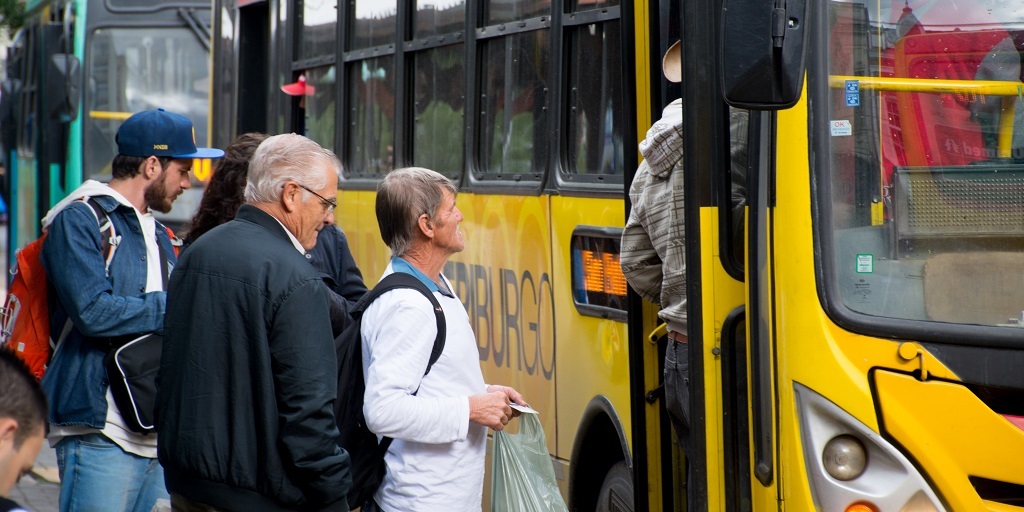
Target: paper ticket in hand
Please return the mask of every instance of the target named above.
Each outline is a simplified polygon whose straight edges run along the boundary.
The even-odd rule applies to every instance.
[[[523,413],[536,414],[540,413],[527,405],[521,405],[511,401],[510,406],[513,409]]]

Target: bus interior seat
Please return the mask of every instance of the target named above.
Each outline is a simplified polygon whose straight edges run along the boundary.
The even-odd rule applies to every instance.
[[[1024,252],[967,252],[938,254],[925,261],[923,278],[925,309],[927,316],[934,321],[988,325],[1010,324],[1019,321],[1024,313]]]

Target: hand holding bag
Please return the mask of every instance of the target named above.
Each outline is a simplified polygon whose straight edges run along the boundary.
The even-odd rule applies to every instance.
[[[543,429],[536,414],[525,413],[519,416],[520,430],[519,434],[510,434],[504,431],[494,433],[494,445],[491,463],[492,480],[490,510],[494,512],[514,511],[519,512],[567,512],[567,508],[560,493],[554,473],[551,458],[548,453]]]

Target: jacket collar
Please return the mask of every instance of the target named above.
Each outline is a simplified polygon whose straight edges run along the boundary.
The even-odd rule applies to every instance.
[[[258,225],[270,231],[284,240],[291,246],[292,242],[281,223],[269,214],[251,205],[243,204],[237,212],[236,219],[247,221]]]

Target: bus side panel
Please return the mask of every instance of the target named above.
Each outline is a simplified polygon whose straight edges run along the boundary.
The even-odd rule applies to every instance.
[[[390,251],[381,239],[377,225],[375,210],[375,191],[343,190],[338,193],[338,207],[335,214],[336,224],[346,233],[351,251],[367,287],[372,288],[377,282],[390,261]]]
[[[498,196],[461,193],[457,204],[465,219],[459,226],[466,246],[464,251],[452,256],[444,270],[466,308],[476,336],[485,381],[492,384],[508,385],[517,389],[540,414],[540,419],[546,433],[549,453],[555,453],[555,324],[554,291],[548,237],[548,207],[544,197],[526,196]]]
[[[557,456],[562,459],[569,459],[575,443],[588,433],[577,430],[587,408],[596,397],[604,397],[610,403],[616,417],[610,419],[626,440],[631,440],[627,332],[625,322],[582,315],[574,303],[572,292],[572,268],[570,244],[573,232],[577,227],[622,227],[625,220],[621,200],[551,196],[551,223],[553,266],[555,280],[556,340],[556,354],[559,365],[557,387],[557,423],[563,427],[557,433]],[[620,449],[615,439],[604,441],[582,449],[608,451]],[[657,428],[648,424],[650,436],[658,436]],[[580,339],[580,333],[593,333],[590,338]],[[592,488],[596,494],[602,483],[597,483]]]

